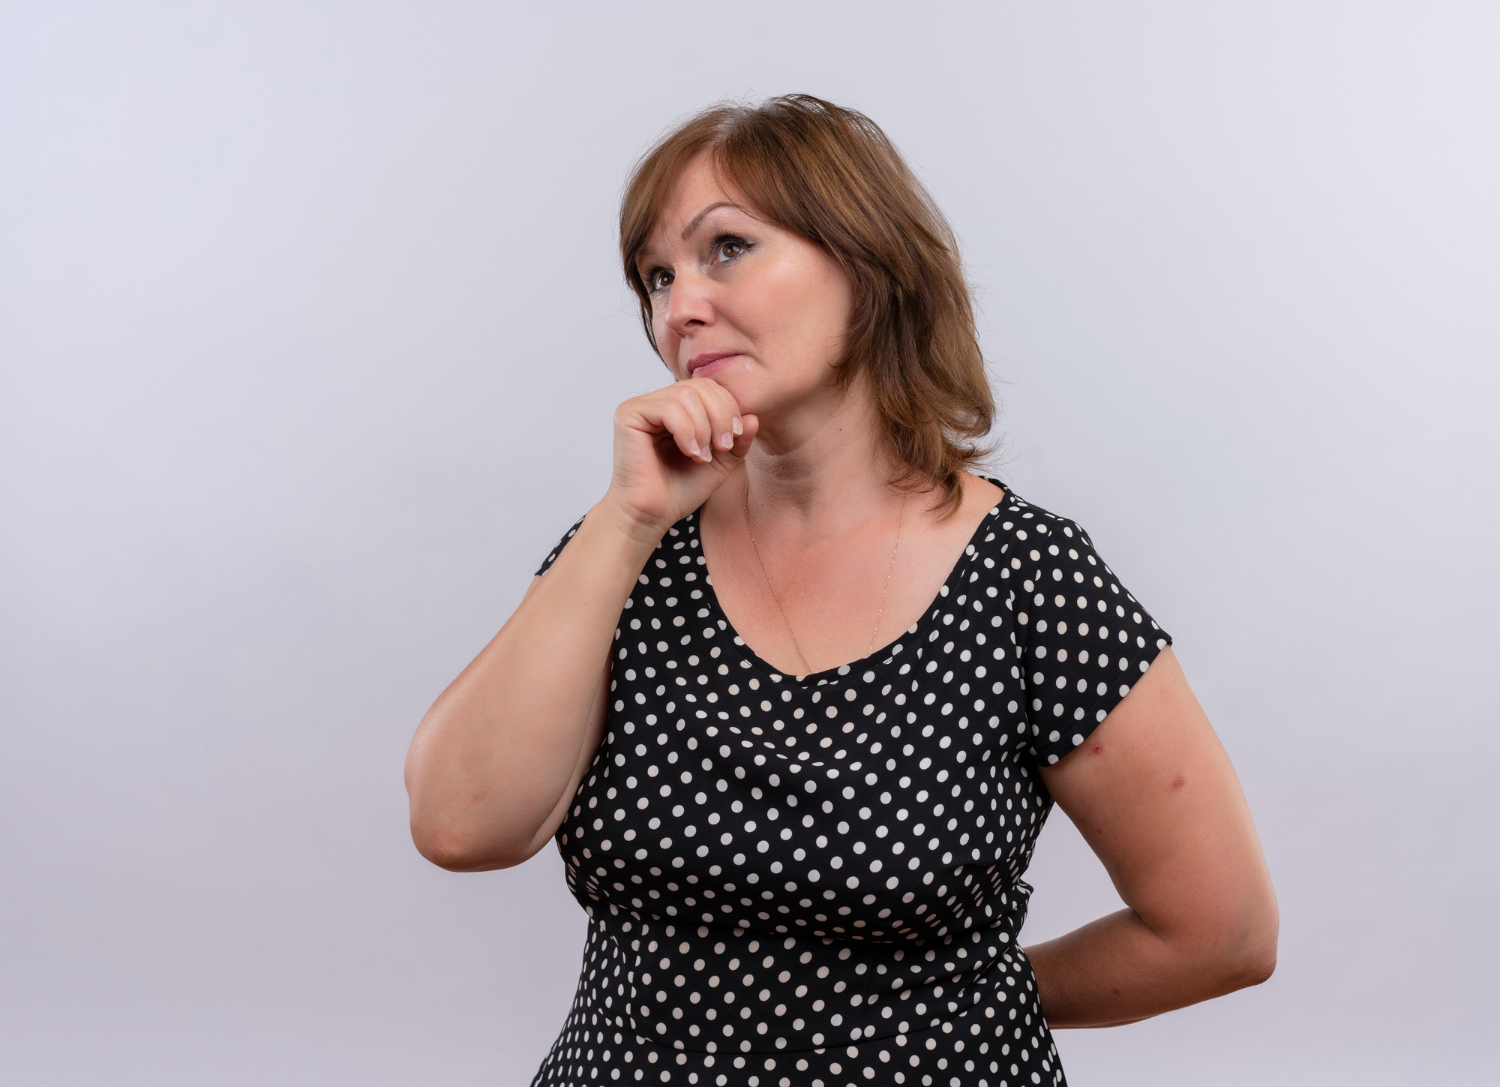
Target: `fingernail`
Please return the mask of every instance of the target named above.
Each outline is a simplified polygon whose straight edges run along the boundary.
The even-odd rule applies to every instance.
[[[737,415],[732,418],[732,427],[734,435],[743,435],[743,428],[740,417]]]
[[[720,444],[723,449],[727,450],[733,447],[733,435],[727,431],[720,435]]]
[[[695,457],[701,457],[702,452],[698,443],[697,443],[695,438],[691,443],[690,448],[691,454]]]
[[[713,455],[711,449],[704,449],[701,453],[702,460],[706,463],[712,463]]]

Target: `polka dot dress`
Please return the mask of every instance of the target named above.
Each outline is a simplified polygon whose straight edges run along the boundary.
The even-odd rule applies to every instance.
[[[989,1087],[1066,1083],[1020,936],[1032,887],[1021,879],[1053,802],[1037,772],[1080,745],[1171,640],[1105,565],[1079,524],[1030,504],[993,478],[1007,493],[987,514],[927,612],[895,641],[856,662],[803,676],[778,673],[740,639],[719,606],[702,557],[696,511],[672,526],[645,565],[615,631],[611,698],[603,739],[556,837],[570,890],[589,917],[581,974],[571,1009],[532,1087],[590,1087],[626,1083],[744,1087],[834,1087],[895,1084]],[[581,517],[536,572],[545,573],[581,523]]]

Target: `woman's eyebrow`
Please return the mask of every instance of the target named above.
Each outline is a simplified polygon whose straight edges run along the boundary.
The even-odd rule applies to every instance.
[[[700,210],[688,223],[681,233],[681,240],[686,241],[709,213],[721,207],[727,207],[744,212],[745,209],[730,201],[718,201]],[[646,246],[639,252],[637,260],[653,255],[653,250]]]

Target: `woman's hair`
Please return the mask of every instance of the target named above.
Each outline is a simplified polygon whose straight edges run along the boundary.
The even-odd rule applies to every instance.
[[[758,215],[815,243],[839,263],[854,285],[855,305],[834,387],[842,394],[863,377],[880,420],[880,440],[900,470],[891,485],[911,491],[942,487],[944,518],[957,510],[962,498],[961,471],[995,452],[966,440],[987,435],[996,415],[956,239],[940,210],[880,128],[863,114],[802,93],[771,98],[757,106],[718,104],[697,113],[665,134],[638,161],[627,183],[620,210],[620,246],[626,278],[637,295],[648,340],[660,354],[652,329],[651,302],[635,263],[684,166],[705,150],[717,174],[744,195]]]

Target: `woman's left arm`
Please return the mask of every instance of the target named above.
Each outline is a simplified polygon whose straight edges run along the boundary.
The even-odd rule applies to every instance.
[[[1104,865],[1127,908],[1057,938],[1024,949],[1035,971],[1043,1013],[1050,1027],[1098,1027],[1133,1022],[1260,983],[1275,969],[1279,914],[1270,876],[1242,789],[1228,757],[1192,691],[1170,646],[1166,646],[1125,696],[1080,746],[1051,766],[1038,767],[1044,784]]]

